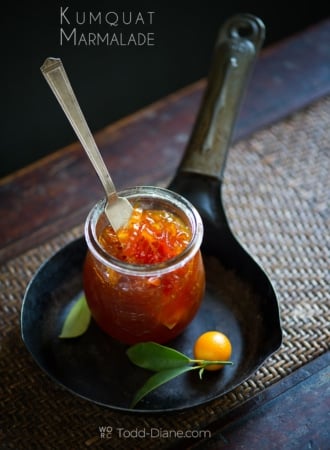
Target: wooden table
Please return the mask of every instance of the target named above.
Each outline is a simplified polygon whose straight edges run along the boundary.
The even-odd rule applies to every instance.
[[[102,189],[79,143],[74,143],[0,181],[0,262],[3,263],[48,240],[57,234],[82,222],[93,203],[103,195]],[[329,413],[329,400],[324,399],[325,389],[329,389],[329,353],[325,353],[257,395],[228,414],[213,422],[211,439],[199,443],[197,439],[183,444],[198,448],[237,448],[245,445],[250,448],[326,448],[329,444],[329,435],[323,431],[327,428],[326,418]],[[146,184],[167,184],[175,172],[191,130],[206,81],[202,80],[116,123],[110,125],[96,135],[97,142],[118,187]],[[307,30],[263,51],[257,63],[235,131],[235,141],[246,137],[257,130],[266,127],[330,93],[330,20],[326,20]],[[314,412],[308,419],[308,429],[303,431],[300,426],[305,419],[307,409]],[[262,429],[265,440],[256,442],[253,436],[259,436]],[[276,447],[276,441],[281,435],[281,447]],[[176,448],[183,448],[182,441]]]
[[[75,143],[5,178],[0,181],[0,211],[1,217],[0,262],[12,257],[49,238],[58,232],[83,221],[92,204],[103,195],[103,191],[79,143]],[[116,123],[110,125],[96,135],[97,142],[118,188],[134,185],[164,183],[172,177],[178,165],[193,124],[206,80],[202,80]],[[242,138],[299,109],[314,100],[327,94],[330,88],[329,63],[329,20],[299,35],[264,50],[253,73],[238,122],[233,140]],[[143,164],[135,164],[143,159]]]

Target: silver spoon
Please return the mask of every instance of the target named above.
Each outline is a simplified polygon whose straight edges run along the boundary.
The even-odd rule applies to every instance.
[[[116,189],[100,153],[77,100],[60,58],[47,58],[41,68],[42,73],[56,97],[73,128],[77,136],[88,156],[102,184],[106,194],[107,200],[105,208],[105,213],[109,221],[115,232],[127,223],[132,213],[132,206],[127,199],[117,195]]]

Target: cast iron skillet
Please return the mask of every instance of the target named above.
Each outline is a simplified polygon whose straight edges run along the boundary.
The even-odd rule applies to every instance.
[[[22,338],[38,365],[55,381],[73,393],[85,399],[121,412],[152,413],[178,412],[212,401],[240,384],[255,372],[262,363],[280,346],[282,337],[276,295],[269,280],[263,271],[232,235],[226,219],[221,200],[222,177],[226,155],[234,121],[246,78],[263,40],[264,28],[259,19],[249,15],[243,15],[230,19],[224,26],[220,34],[207,90],[197,122],[185,155],[170,188],[183,194],[198,208],[204,221],[205,233],[202,250],[206,268],[207,283],[206,292],[200,311],[184,333],[169,344],[192,357],[192,343],[203,331],[219,329],[229,336],[233,345],[233,366],[227,366],[220,372],[206,373],[201,381],[196,373],[188,373],[175,379],[151,393],[132,410],[128,407],[135,392],[152,373],[131,365],[125,353],[126,346],[105,335],[93,321],[85,334],[79,338],[63,340],[58,338],[65,317],[70,306],[82,290],[82,267],[86,252],[86,245],[83,236],[63,248],[42,265],[31,280],[24,296],[21,315]]]

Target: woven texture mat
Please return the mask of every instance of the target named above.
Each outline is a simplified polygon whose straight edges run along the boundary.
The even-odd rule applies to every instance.
[[[1,375],[0,394],[2,434],[0,444],[2,449],[49,449],[114,448],[118,449],[169,448],[176,442],[174,437],[136,439],[120,437],[118,428],[146,430],[207,430],[212,421],[326,351],[329,346],[329,305],[330,301],[328,272],[329,266],[329,212],[328,195],[330,191],[329,162],[330,132],[330,98],[326,98],[237,144],[231,149],[227,165],[224,189],[224,202],[229,220],[236,235],[268,272],[278,293],[284,337],[283,345],[250,379],[223,397],[207,405],[183,413],[164,416],[139,416],[116,413],[78,398],[51,381],[38,367],[22,343],[19,324],[21,301],[27,284],[40,264],[49,256],[66,243],[81,235],[83,227],[78,227],[6,263],[0,270],[0,320],[1,352],[0,361]],[[99,427],[112,427],[112,436],[102,437]]]

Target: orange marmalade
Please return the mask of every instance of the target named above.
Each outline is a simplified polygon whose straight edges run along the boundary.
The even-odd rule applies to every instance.
[[[110,225],[104,228],[99,239],[100,243],[105,250],[117,258],[132,264],[154,264],[166,261],[182,252],[189,242],[191,238],[191,233],[188,227],[177,217],[167,211],[155,210],[144,210],[141,208],[134,208],[129,223],[124,227],[119,230],[116,235]]]
[[[92,251],[88,251],[85,262],[83,279],[86,298],[94,319],[103,330],[117,340],[129,344],[145,341],[166,342],[180,334],[191,321],[199,308],[204,293],[205,279],[202,259],[199,248],[189,255],[189,246],[192,239],[192,231],[188,224],[173,212],[161,209],[150,209],[134,207],[132,216],[128,224],[115,233],[110,225],[102,226],[98,236],[98,244],[106,254],[111,255],[112,264],[108,265]],[[182,263],[177,262],[177,258],[182,258]],[[112,261],[118,261],[118,268]],[[187,257],[181,257],[187,251]]]

